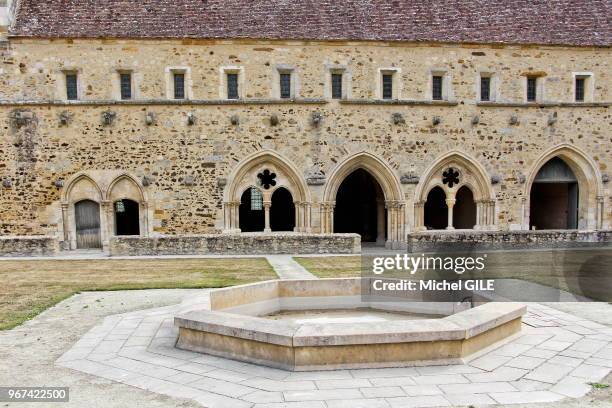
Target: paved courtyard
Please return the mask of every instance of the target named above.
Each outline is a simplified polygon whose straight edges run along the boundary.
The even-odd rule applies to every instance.
[[[155,392],[178,397],[191,398],[208,407],[251,407],[256,408],[303,407],[416,407],[553,402],[567,397],[578,398],[588,393],[592,387],[587,383],[600,381],[607,376],[612,368],[612,328],[537,304],[530,304],[521,336],[471,361],[467,365],[307,372],[290,372],[174,349],[178,332],[173,326],[173,314],[207,306],[207,294],[197,294],[179,305],[111,316],[91,330],[57,361],[59,365]]]
[[[428,407],[526,404],[530,407],[609,407],[612,401],[608,390],[597,391],[584,398],[592,389],[590,382],[608,382],[612,363],[612,328],[594,321],[611,316],[612,306],[603,303],[584,305],[568,303],[553,307],[539,304],[530,304],[521,336],[474,359],[465,365],[307,372],[290,372],[174,349],[177,333],[173,325],[174,314],[208,306],[208,290],[153,290],[149,291],[95,292],[76,295],[16,329],[0,333],[0,356],[6,365],[0,369],[1,384],[24,385],[70,385],[72,406],[98,407],[144,406],[151,407],[305,408],[366,407]],[[288,276],[300,277],[289,259],[280,257],[271,262]]]

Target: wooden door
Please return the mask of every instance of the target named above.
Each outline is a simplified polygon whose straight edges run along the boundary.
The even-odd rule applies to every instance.
[[[102,248],[100,224],[100,207],[98,203],[90,200],[83,200],[75,204],[76,237],[77,244],[77,248],[81,249],[96,248]]]

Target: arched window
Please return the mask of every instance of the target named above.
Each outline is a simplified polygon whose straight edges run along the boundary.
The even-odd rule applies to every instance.
[[[139,204],[135,201],[127,199],[120,199],[122,200],[115,201],[113,206],[115,222],[115,234],[118,236],[136,236],[140,235],[140,217]]]
[[[265,220],[265,216],[263,206],[263,199],[261,191],[255,187],[249,187],[242,193],[239,211],[239,227],[242,232],[258,232],[264,230]]]
[[[455,196],[456,200],[453,210],[453,226],[457,229],[473,229],[476,224],[477,209],[471,189],[466,186],[462,186],[457,192]]]
[[[424,226],[429,230],[437,230],[446,229],[448,226],[448,208],[446,204],[446,195],[443,189],[437,186],[428,192],[427,200],[424,207]]]
[[[294,231],[295,225],[295,207],[291,193],[286,189],[281,187],[274,191],[271,199],[270,218],[270,227],[272,231]]]

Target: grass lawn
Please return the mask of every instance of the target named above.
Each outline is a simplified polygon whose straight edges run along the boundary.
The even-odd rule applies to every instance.
[[[481,256],[487,252],[484,272],[467,272],[459,276],[453,272],[419,271],[410,279],[477,279],[510,278],[528,281],[552,287],[600,301],[612,302],[612,248],[601,249],[522,251],[475,252],[464,256]],[[361,256],[353,257],[303,257],[295,259],[312,273],[321,278],[338,277],[351,277],[360,276]],[[409,278],[405,272],[383,274],[387,277]],[[462,256],[458,254],[439,253],[428,255],[445,257],[451,255]],[[411,254],[418,257],[422,254]]]
[[[10,329],[32,318],[46,309],[78,292],[91,291],[139,289],[196,288],[207,288],[222,287],[277,278],[272,268],[264,258],[227,258],[221,259],[90,260],[54,260],[0,261],[0,330]]]
[[[361,256],[330,256],[328,257],[294,257],[295,260],[314,275],[320,278],[333,278],[356,277],[361,276]]]

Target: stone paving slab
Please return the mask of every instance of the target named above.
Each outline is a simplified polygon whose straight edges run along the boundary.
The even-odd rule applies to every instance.
[[[612,331],[603,328],[604,337],[576,327],[595,328],[593,323],[542,305],[529,304],[529,313],[537,314],[539,321],[556,322],[535,327],[526,325],[522,334],[506,344],[462,365],[303,372],[291,372],[175,349],[176,333],[172,324],[174,314],[208,306],[205,295],[179,305],[127,313],[106,318],[101,324],[93,328],[57,361],[57,365],[172,397],[190,398],[208,408],[356,408],[360,407],[375,408],[416,408],[473,405],[478,406],[502,404],[552,402],[567,398],[581,398],[591,389],[587,382],[598,381],[612,371]]]

